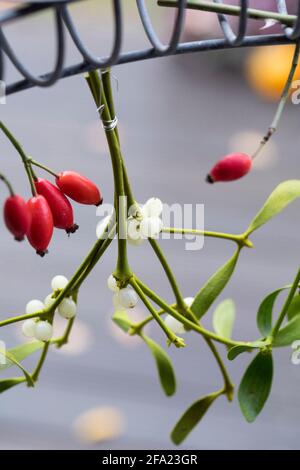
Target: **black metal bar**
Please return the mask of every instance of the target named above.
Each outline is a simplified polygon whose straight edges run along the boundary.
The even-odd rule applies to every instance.
[[[211,50],[266,45],[287,44],[300,39],[300,0],[298,0],[298,13],[293,27],[282,25],[285,34],[276,35],[246,36],[249,0],[240,0],[239,13],[235,12],[239,17],[239,22],[237,34],[234,33],[227,19],[227,9],[225,14],[218,12],[217,14],[225,39],[214,39],[197,41],[186,43],[180,43],[180,39],[183,29],[187,0],[177,0],[174,6],[177,11],[170,40],[167,44],[163,44],[154,29],[144,0],[135,0],[143,27],[152,47],[148,49],[126,52],[122,51],[123,16],[121,6],[121,0],[111,0],[114,14],[114,36],[110,55],[106,57],[98,57],[93,55],[84,44],[68,9],[68,4],[79,0],[34,0],[28,5],[8,10],[0,14],[0,80],[4,80],[4,59],[9,60],[25,79],[6,86],[6,91],[10,94],[36,86],[44,87],[52,85],[59,79],[67,77],[98,68],[104,68],[116,64],[124,64],[159,57]],[[3,29],[7,23],[19,21],[28,16],[44,9],[52,9],[56,17],[56,28],[57,48],[54,71],[35,77],[17,56],[11,46]],[[64,32],[66,28],[71,37],[75,46],[82,56],[83,62],[68,67],[64,66],[64,53],[65,45]],[[277,10],[281,15],[285,15],[287,11],[285,0],[276,0]],[[213,0],[213,2],[222,5],[224,0]],[[126,8],[126,0],[122,3]]]
[[[235,46],[231,44],[226,40],[222,39],[211,39],[209,40],[197,41],[185,43],[180,43],[177,48],[176,52],[170,52],[166,55],[182,55],[182,54],[233,48]],[[275,35],[253,36],[245,37],[241,47],[266,46],[292,44],[295,42],[284,35],[279,35]],[[134,51],[121,54],[116,65],[126,64],[156,58],[161,58],[160,54],[156,52],[154,48]],[[60,78],[63,79],[90,71],[94,69],[94,67],[84,62],[79,63],[65,68],[62,73]],[[33,87],[34,85],[26,80],[22,80],[7,86],[6,90],[7,96]],[[47,78],[46,74],[43,78]]]

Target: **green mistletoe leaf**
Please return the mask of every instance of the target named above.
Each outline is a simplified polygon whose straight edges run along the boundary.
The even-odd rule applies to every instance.
[[[208,310],[217,297],[218,297],[229,281],[234,271],[240,253],[240,249],[237,249],[233,256],[222,266],[217,270],[201,289],[196,296],[192,305],[191,304],[191,309],[199,320]]]
[[[0,380],[0,393],[2,393],[9,389],[26,381],[26,379],[22,377],[17,377],[15,378],[11,378]]]
[[[248,235],[256,230],[282,211],[291,203],[297,198],[300,197],[300,180],[288,180],[278,185],[274,191],[271,194],[261,209],[251,222],[246,232]]]
[[[279,331],[274,339],[273,344],[275,347],[290,346],[294,341],[299,340],[300,340],[300,316],[296,315],[280,330]]]
[[[174,394],[176,390],[176,380],[175,375],[171,361],[169,357],[162,347],[146,335],[141,335],[141,337],[145,342],[151,351],[156,363],[158,371],[159,378],[163,389],[167,396],[170,396]]]
[[[264,300],[260,304],[257,314],[257,325],[259,330],[263,337],[265,337],[269,335],[271,331],[272,327],[272,318],[273,308],[276,300],[278,296],[282,291],[291,287],[292,286],[285,286],[279,289],[278,289],[266,296]]]
[[[219,336],[230,339],[232,334],[233,327],[235,319],[236,313],[235,305],[233,299],[227,299],[219,303],[214,312],[213,317],[213,327],[215,331]]]
[[[2,355],[6,356],[6,364],[0,364],[0,372],[9,368],[16,365],[23,370],[23,368],[20,363],[22,361],[27,357],[39,350],[44,346],[44,343],[39,341],[31,341],[33,342],[26,343],[6,351],[0,351]]]
[[[237,345],[239,346],[235,346],[229,350],[227,354],[227,358],[231,361],[233,360],[241,354],[245,352],[250,352],[252,351],[254,347],[248,346],[250,347],[246,346],[240,345],[242,346]]]
[[[271,353],[259,352],[257,355],[248,367],[241,381],[238,393],[238,398],[241,410],[245,418],[249,422],[253,422],[256,418],[263,408],[268,398],[271,389],[273,374],[273,361]]]
[[[171,438],[174,444],[178,445],[182,443],[188,435],[195,427],[201,420],[215,400],[220,396],[221,392],[219,391],[208,395],[201,398],[195,402],[186,410],[177,423],[174,428],[171,434]]]
[[[116,311],[113,316],[112,319],[115,324],[121,328],[124,332],[128,332],[131,327],[131,322],[126,312],[127,311]]]
[[[288,309],[287,314],[289,320],[300,314],[300,296],[298,293],[293,299]]]

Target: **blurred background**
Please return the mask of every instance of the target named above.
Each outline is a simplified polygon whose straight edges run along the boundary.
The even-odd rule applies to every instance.
[[[283,180],[299,177],[299,108],[291,104],[287,107],[278,132],[256,162],[255,169],[247,178],[229,185],[207,185],[204,180],[206,173],[220,156],[232,151],[252,152],[271,122],[278,97],[287,75],[293,50],[290,46],[203,53],[154,60],[114,67],[116,100],[123,150],[137,199],[141,202],[154,195],[169,203],[205,203],[205,229],[233,232],[242,232],[271,191]],[[162,394],[150,352],[136,338],[128,338],[114,326],[110,319],[114,309],[105,281],[116,265],[116,245],[108,251],[80,291],[78,315],[70,343],[65,349],[50,352],[38,385],[34,390],[19,386],[0,396],[0,449],[160,449],[173,448],[168,436],[177,419],[192,401],[220,386],[221,378],[213,360],[200,338],[192,333],[186,336],[187,347],[183,350],[168,349],[177,371],[178,393],[170,400]],[[106,202],[113,201],[113,182],[105,138],[83,77],[78,76],[61,81],[49,89],[33,89],[7,97],[7,105],[0,106],[1,117],[22,143],[29,154],[56,170],[74,169],[92,178],[100,185]],[[300,368],[291,364],[289,348],[275,352],[275,375],[271,398],[255,424],[245,424],[236,400],[230,405],[221,397],[182,447],[188,449],[299,449]],[[295,203],[252,237],[256,249],[244,250],[235,274],[219,300],[232,297],[237,304],[237,319],[234,331],[234,339],[257,339],[255,319],[259,303],[266,294],[291,281],[299,265],[299,204]],[[32,298],[43,299],[50,291],[50,279],[57,274],[71,275],[95,240],[95,231],[98,220],[94,208],[76,206],[76,220],[81,229],[68,239],[63,232],[56,231],[47,257],[40,259],[26,243],[16,244],[1,223],[0,261],[1,265],[0,319],[23,312],[26,304]],[[230,242],[209,239],[200,252],[184,251],[184,240],[163,241],[162,245],[177,276],[185,296],[193,296],[213,272],[232,255],[234,247]],[[4,28],[17,52],[36,73],[48,71],[52,65],[55,45],[52,14],[46,11]],[[88,0],[72,6],[73,15],[85,41],[95,53],[102,55],[110,51],[112,31],[111,0],[93,1]],[[130,262],[136,272],[155,289],[171,301],[171,293],[156,260],[147,244],[130,248]],[[12,180],[17,191],[29,198],[29,190],[19,158],[4,137],[0,137],[1,170]],[[213,13],[188,12],[184,35],[185,41],[222,36]],[[134,0],[126,0],[123,4],[125,12],[124,51],[149,47],[141,26]],[[160,8],[148,1],[154,23],[162,38],[167,40],[172,26],[173,10]],[[1,337],[10,348],[23,341],[18,325],[1,330]],[[227,365],[237,385],[251,356],[244,355]],[[79,61],[80,57],[69,41],[67,64]],[[274,9],[275,1],[250,1],[250,6]],[[163,345],[164,338],[153,324],[148,332]],[[251,22],[248,32],[260,34],[263,22]],[[7,66],[7,82],[18,79],[17,73]],[[134,314],[138,319],[147,315],[140,302]],[[6,198],[5,187],[0,187],[0,198]],[[280,31],[276,25],[266,32]],[[1,8],[9,7],[8,2],[1,2]],[[209,314],[205,325],[211,326]]]

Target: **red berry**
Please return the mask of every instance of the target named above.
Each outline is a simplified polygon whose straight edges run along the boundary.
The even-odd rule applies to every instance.
[[[72,199],[77,202],[82,204],[93,205],[99,206],[103,201],[100,191],[97,187],[92,181],[76,172],[72,171],[66,171],[59,174],[56,179],[56,183],[60,190]]]
[[[55,186],[47,180],[38,178],[35,182],[35,186],[38,194],[44,196],[48,203],[52,213],[54,226],[60,229],[65,229],[67,233],[74,233],[78,229],[78,225],[74,224],[73,209],[69,201],[62,191]]]
[[[17,195],[12,195],[6,199],[4,206],[4,220],[6,225],[8,229],[14,236],[16,241],[22,241],[27,233],[29,229],[30,223],[30,214],[25,201],[21,196]]]
[[[210,183],[219,182],[217,181],[226,182],[236,180],[242,177],[247,174],[250,170],[252,165],[252,161],[251,157],[245,154],[241,153],[234,153],[225,156],[215,164],[215,165],[207,176],[206,181]]]
[[[43,256],[47,253],[47,249],[52,237],[53,231],[53,219],[51,211],[48,203],[44,196],[39,195],[33,197],[27,202],[27,206],[31,215],[31,221],[29,229],[27,236],[29,242],[36,250],[37,254]]]

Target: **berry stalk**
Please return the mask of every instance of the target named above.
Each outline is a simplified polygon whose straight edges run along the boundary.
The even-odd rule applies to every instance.
[[[19,154],[22,160],[28,179],[31,189],[32,195],[34,196],[36,195],[36,191],[34,183],[34,180],[31,169],[30,159],[26,154],[23,149],[21,145],[16,139],[10,131],[4,124],[3,121],[0,121],[0,128],[15,148]]]
[[[252,160],[256,158],[264,147],[268,142],[276,131],[277,131],[279,123],[287,102],[289,95],[289,93],[298,63],[299,59],[300,45],[300,41],[298,41],[295,46],[295,50],[289,74],[282,93],[281,98],[278,105],[272,122],[266,133],[262,139],[257,149],[252,156]]]
[[[15,194],[15,193],[11,184],[9,180],[4,175],[0,173],[0,181],[1,179],[6,186],[10,194],[10,196],[14,196]]]

